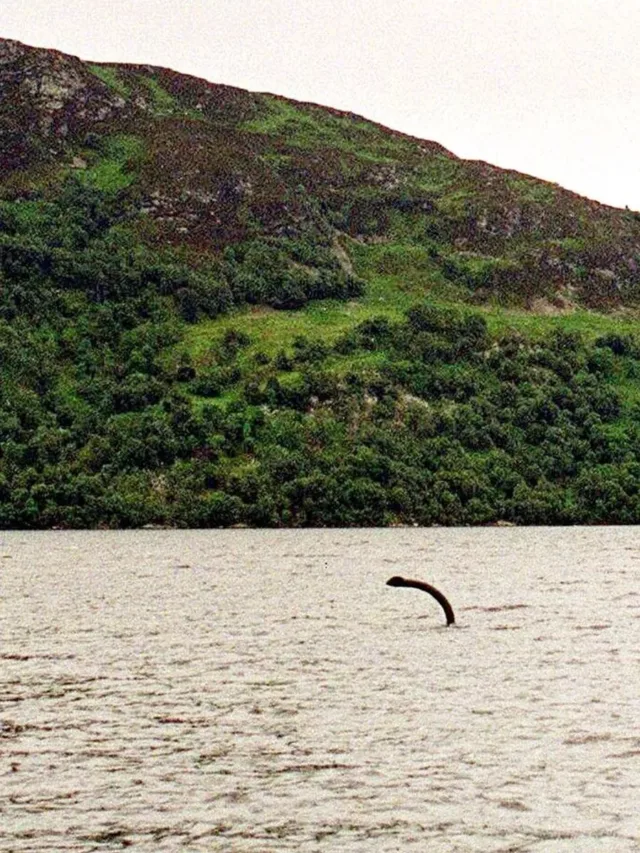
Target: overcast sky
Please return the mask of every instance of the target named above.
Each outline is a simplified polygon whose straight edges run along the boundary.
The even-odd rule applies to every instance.
[[[0,36],[61,50],[92,60],[150,63],[256,91],[267,91],[352,111],[416,136],[438,141],[459,156],[484,160],[541,177],[606,203],[640,209],[640,0],[180,0],[0,0]]]

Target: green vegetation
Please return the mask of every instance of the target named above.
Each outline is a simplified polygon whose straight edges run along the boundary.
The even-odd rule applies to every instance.
[[[139,77],[142,84],[148,89],[151,94],[156,114],[160,116],[165,115],[169,115],[175,112],[177,108],[177,104],[176,100],[172,95],[162,88],[159,82],[153,77]]]
[[[125,99],[130,95],[130,89],[121,79],[116,68],[112,66],[108,66],[93,64],[89,64],[90,71],[111,89],[115,93]]]
[[[0,522],[3,527],[180,525],[185,526],[267,525],[480,524],[503,520],[526,524],[640,522],[640,345],[631,322],[583,311],[555,317],[423,300],[402,282],[433,274],[432,257],[415,246],[366,250],[354,259],[362,272],[382,266],[388,274],[373,274],[366,294],[321,245],[254,242],[224,252],[220,260],[194,269],[172,251],[151,252],[136,241],[127,195],[69,179],[58,200],[0,204]],[[321,282],[343,299],[322,299]]]
[[[614,211],[523,175],[457,159],[435,143],[415,141],[348,114],[214,85],[159,69],[95,65],[60,75],[55,111],[28,99],[21,75],[58,75],[65,59],[34,50],[23,68],[17,60],[0,93],[0,493],[0,528],[265,525],[524,524],[640,523],[640,216],[630,211]],[[34,113],[28,134],[14,117]]]
[[[97,143],[89,140],[98,151],[93,152],[93,163],[85,170],[78,173],[78,179],[86,185],[108,193],[114,193],[132,185],[136,179],[139,165],[142,158],[144,149],[142,140],[132,135],[119,135],[100,139]]]
[[[397,138],[383,136],[375,125],[361,119],[331,113],[312,106],[296,105],[285,99],[268,95],[263,97],[262,114],[242,124],[244,132],[272,135],[286,139],[287,145],[305,148],[329,147],[355,154],[362,158],[392,162],[393,158],[408,147],[406,142]]]
[[[526,200],[546,204],[553,203],[558,188],[554,185],[530,178],[524,175],[508,174],[506,181],[510,189]]]

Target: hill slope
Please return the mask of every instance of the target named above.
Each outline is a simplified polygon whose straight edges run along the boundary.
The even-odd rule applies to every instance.
[[[336,524],[639,521],[636,396],[640,351],[633,336],[640,285],[640,220],[636,214],[607,207],[528,176],[456,157],[436,143],[417,140],[340,111],[218,85],[150,66],[91,64],[66,55],[0,39],[0,527],[169,524]]]
[[[640,222],[633,214],[601,205],[544,182],[482,163],[459,160],[439,145],[404,136],[350,114],[213,84],[164,69],[145,66],[88,64],[64,54],[30,48],[15,42],[0,41],[0,171],[7,192],[45,191],[74,169],[84,184],[106,191],[128,187],[135,198],[136,225],[146,239],[213,252],[229,244],[257,237],[324,240],[343,234],[361,243],[382,242],[410,244],[430,248],[435,268],[482,299],[493,292],[517,299],[559,296],[597,306],[637,301]]]

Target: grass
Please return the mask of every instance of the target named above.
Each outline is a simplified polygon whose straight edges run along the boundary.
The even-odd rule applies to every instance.
[[[520,176],[508,174],[505,177],[505,181],[508,187],[517,193],[519,197],[523,200],[544,204],[553,204],[556,198],[556,187],[552,185],[524,176]]]
[[[607,333],[636,334],[639,327],[638,319],[631,315],[600,314],[582,309],[556,315],[536,314],[524,309],[506,308],[494,305],[474,306],[462,302],[455,286],[443,281],[427,252],[415,246],[391,245],[363,245],[354,243],[350,247],[356,270],[368,283],[363,297],[349,301],[325,300],[312,302],[300,310],[281,311],[262,306],[244,308],[222,317],[196,324],[188,329],[180,347],[188,351],[196,364],[204,362],[212,348],[218,345],[227,331],[232,329],[246,333],[252,342],[238,358],[242,372],[255,370],[254,356],[259,350],[272,358],[280,351],[291,352],[295,338],[300,335],[330,345],[360,322],[379,315],[394,321],[401,320],[411,306],[427,298],[435,304],[454,306],[462,313],[480,314],[485,318],[491,337],[498,337],[515,330],[532,339],[541,339],[555,329],[579,333],[587,342]],[[324,367],[340,372],[378,366],[384,353],[356,354],[330,357]],[[628,404],[640,400],[640,383],[622,372],[612,379]],[[233,400],[236,393],[232,388],[226,396]],[[392,271],[379,272],[381,266]]]
[[[181,108],[176,98],[164,89],[155,77],[142,74],[138,74],[136,80],[148,90],[151,97],[154,115],[160,118],[168,116],[181,115],[194,119],[203,120],[203,115],[197,110],[189,109],[185,110]],[[116,94],[127,100],[131,97],[131,88],[119,76],[117,68],[93,64],[88,66],[91,72]]]
[[[510,331],[518,331],[533,339],[539,339],[556,328],[568,332],[578,333],[587,341],[609,333],[637,335],[640,328],[640,317],[629,315],[602,314],[582,309],[576,309],[570,312],[551,316],[532,313],[523,309],[505,309],[495,306],[474,308],[484,314],[491,333],[497,335]]]
[[[389,277],[377,277],[370,282],[366,296],[346,303],[330,300],[314,302],[297,311],[278,311],[264,307],[243,309],[229,315],[200,323],[189,328],[179,347],[188,351],[196,365],[206,362],[210,352],[220,344],[225,333],[230,329],[245,332],[252,342],[239,353],[237,361],[243,379],[258,378],[260,370],[255,361],[255,353],[262,352],[272,358],[282,350],[291,354],[295,337],[302,336],[330,345],[360,322],[376,316],[384,316],[396,321],[401,320],[406,310],[420,300],[399,288],[398,282]],[[542,338],[554,329],[580,332],[585,339],[593,339],[608,332],[626,333],[636,331],[639,325],[631,320],[579,311],[559,317],[535,315],[522,311],[485,307],[481,308],[465,306],[454,300],[437,303],[453,305],[463,313],[479,313],[486,319],[490,335],[497,336],[514,329],[534,339]],[[321,368],[342,377],[350,371],[361,373],[381,368],[388,356],[384,351],[365,352],[359,351],[348,354],[329,354]],[[620,429],[627,427],[633,407],[640,404],[640,382],[629,375],[621,363],[608,381],[620,394],[624,407]],[[195,406],[209,404],[222,405],[240,400],[243,394],[239,382],[214,399],[193,397]],[[279,372],[277,377],[286,384],[293,380],[293,373]],[[389,299],[390,285],[395,284],[395,293],[405,296],[394,300]]]
[[[451,190],[441,197],[438,202],[438,208],[441,212],[454,217],[459,217],[464,215],[473,196],[472,192],[466,188],[458,188]]]
[[[260,115],[242,124],[239,129],[248,132],[284,137],[288,145],[304,148],[330,147],[358,155],[360,158],[391,162],[400,153],[407,150],[407,142],[381,134],[378,128],[366,121],[314,110],[310,107],[296,106],[285,100],[269,95],[263,96],[265,108]]]
[[[162,116],[172,115],[176,112],[177,106],[175,98],[161,86],[157,80],[153,77],[140,75],[138,79],[149,91],[152,98],[155,115]]]
[[[163,117],[179,115],[198,120],[203,122],[204,118],[201,112],[195,109],[184,109],[173,95],[164,89],[156,78],[152,76],[144,76],[140,75],[138,79],[149,91],[151,95],[153,104],[154,115],[161,118]]]
[[[130,89],[119,77],[117,69],[110,67],[93,64],[88,65],[90,71],[104,83],[114,92],[125,99],[129,97],[130,93]]]
[[[134,182],[137,176],[137,171],[134,167],[140,160],[144,151],[142,139],[132,135],[118,135],[104,139],[101,148],[101,156],[95,163],[85,170],[78,173],[80,179],[89,185],[106,192],[116,192],[129,186]]]
[[[459,178],[462,168],[460,162],[440,154],[432,155],[417,171],[416,186],[421,192],[439,194],[452,187],[455,181]],[[459,190],[459,197],[465,199],[469,194],[468,190]]]
[[[366,277],[376,273],[413,278],[417,275],[434,272],[437,266],[425,246],[412,243],[395,242],[372,244],[360,243],[353,241],[350,246],[350,252],[357,274]]]
[[[186,347],[196,362],[200,361],[211,347],[219,342],[229,328],[247,333],[252,342],[245,352],[248,358],[260,349],[272,358],[281,350],[290,351],[295,338],[300,335],[332,344],[339,337],[362,321],[378,316],[385,316],[392,320],[400,320],[406,311],[424,295],[425,289],[424,279],[420,287],[409,287],[406,282],[397,276],[372,274],[368,278],[366,292],[362,297],[350,301],[330,300],[319,300],[308,303],[302,310],[278,310],[263,306],[243,308],[228,315],[196,324],[188,329],[182,347]]]

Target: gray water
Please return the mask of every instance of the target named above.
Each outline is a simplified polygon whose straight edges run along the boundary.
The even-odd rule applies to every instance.
[[[0,851],[222,851],[232,853],[280,851],[492,851],[614,852],[640,850],[640,534],[633,528],[563,529],[78,532],[0,534]],[[422,578],[443,589],[456,609],[457,625],[447,629],[438,603],[420,591],[385,586],[391,574]]]

